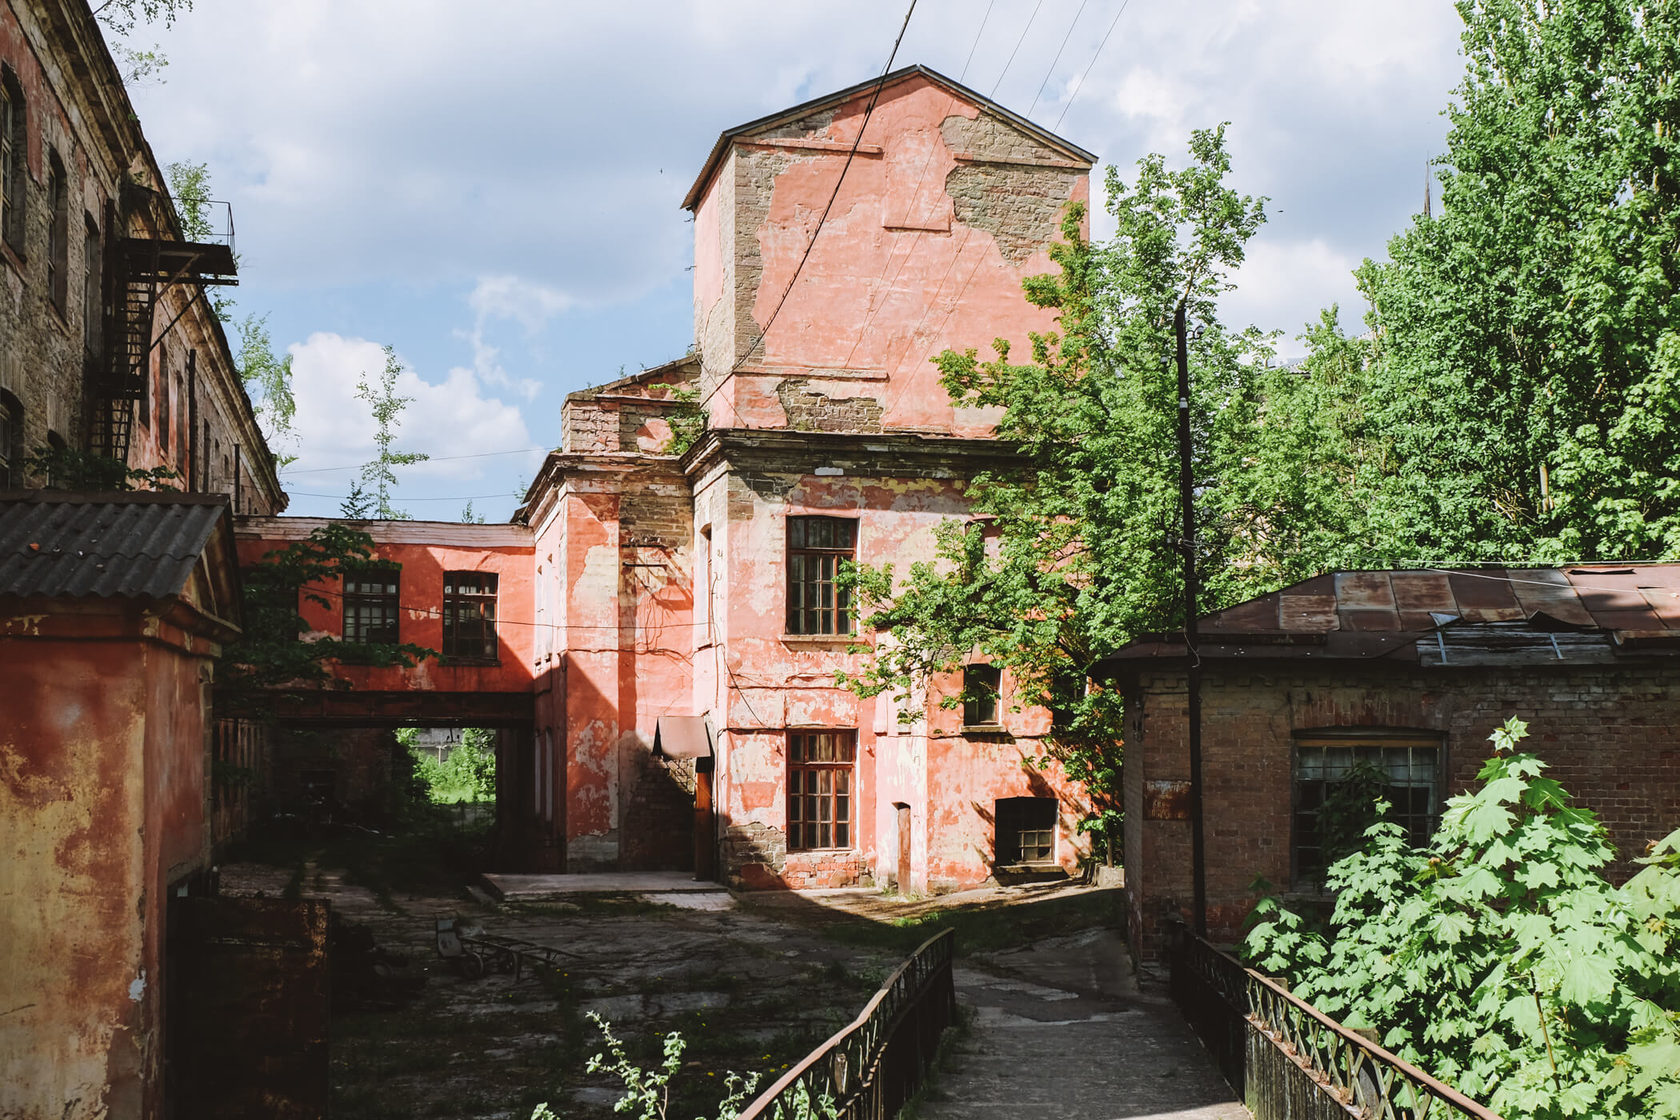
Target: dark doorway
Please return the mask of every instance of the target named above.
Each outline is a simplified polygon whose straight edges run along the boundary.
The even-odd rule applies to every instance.
[[[210,897],[171,897],[166,923],[167,949],[165,992],[166,1116],[171,1120],[224,1120],[231,1117],[268,1117],[286,1120],[314,1120],[327,1116],[329,1059],[328,905],[325,901]]]
[[[902,893],[910,889],[912,870],[911,860],[912,838],[912,819],[910,806],[902,803],[895,803],[897,830],[897,859],[895,888]]]

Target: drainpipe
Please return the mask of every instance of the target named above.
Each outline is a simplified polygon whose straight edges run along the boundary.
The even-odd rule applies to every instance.
[[[1195,525],[1190,387],[1187,353],[1186,305],[1182,299],[1175,314],[1176,355],[1178,382],[1178,431],[1184,575],[1187,711],[1190,778],[1190,814],[1193,904],[1192,913],[1194,933],[1203,938],[1207,934],[1200,705],[1201,664],[1197,648],[1198,587],[1195,565]]]

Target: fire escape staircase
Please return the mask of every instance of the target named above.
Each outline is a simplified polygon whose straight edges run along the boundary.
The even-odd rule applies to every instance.
[[[193,242],[127,236],[116,243],[107,257],[106,342],[104,357],[88,356],[89,451],[127,464],[135,406],[145,392],[151,351],[174,324],[174,320],[154,334],[157,304],[164,289],[179,283],[197,289],[192,300],[202,297],[205,286],[237,284],[231,209],[216,202],[226,213],[225,231],[217,241]],[[175,319],[186,313],[190,300]]]

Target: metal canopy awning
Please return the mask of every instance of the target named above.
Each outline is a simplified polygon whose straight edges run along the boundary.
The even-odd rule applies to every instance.
[[[660,716],[657,721],[652,750],[653,756],[665,759],[694,759],[707,769],[713,756],[712,737],[706,716]]]

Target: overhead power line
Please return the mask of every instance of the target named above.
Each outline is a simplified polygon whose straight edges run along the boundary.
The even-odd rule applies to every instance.
[[[1007,74],[1043,4],[1043,0],[1039,0],[1023,29],[1015,47],[1011,53],[988,96],[995,99],[998,90]]]
[[[911,0],[898,35],[866,108],[857,133],[829,198],[800,259],[781,297],[763,328],[745,354],[733,364],[732,370],[738,370],[753,355],[764,340],[779,315],[811,254],[818,237],[831,212],[847,174],[853,162],[896,56],[916,6],[916,0]]]
[[[1129,4],[1130,0],[1123,0],[1113,20],[1078,83],[1070,93],[1068,99],[1056,121],[1055,129],[1059,129],[1064,118],[1073,101],[1082,90],[1086,80]]]
[[[1049,82],[1088,2],[1088,0],[1081,0],[1081,3],[1056,54],[1053,59],[1026,115],[1030,119],[1037,104]]]

